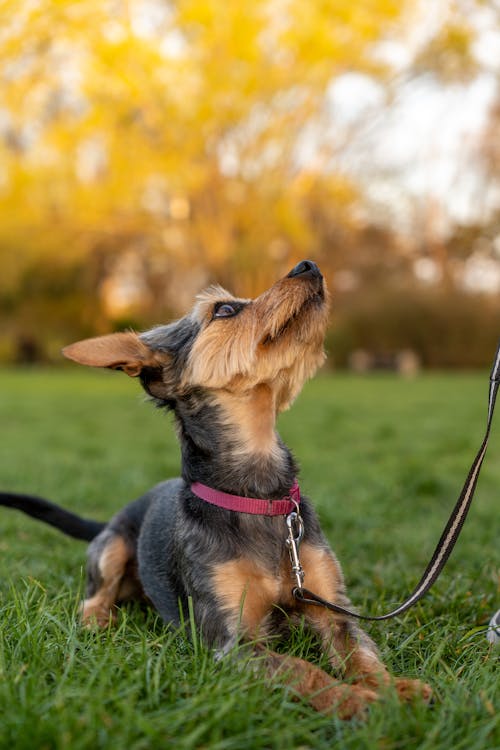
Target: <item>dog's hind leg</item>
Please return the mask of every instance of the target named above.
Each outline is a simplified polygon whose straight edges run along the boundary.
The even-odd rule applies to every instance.
[[[87,572],[87,596],[82,606],[82,622],[88,626],[96,625],[100,627],[105,627],[116,619],[115,606],[118,600],[130,597],[136,591],[136,581],[128,574],[128,569],[135,556],[135,552],[132,545],[122,536],[106,529],[89,545]]]

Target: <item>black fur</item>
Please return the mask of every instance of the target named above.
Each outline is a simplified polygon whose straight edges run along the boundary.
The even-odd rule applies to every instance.
[[[93,520],[80,517],[40,497],[23,494],[0,492],[0,505],[10,508],[19,510],[58,529],[69,536],[81,540],[90,541],[103,530],[107,524]]]

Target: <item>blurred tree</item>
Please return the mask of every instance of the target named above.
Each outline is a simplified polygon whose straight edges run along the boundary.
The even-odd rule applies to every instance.
[[[199,287],[215,279],[242,294],[253,295],[301,257],[312,256],[321,263],[334,290],[338,315],[335,335],[354,346],[367,346],[370,338],[360,332],[363,309],[369,319],[373,347],[418,346],[426,363],[439,364],[439,358],[422,341],[424,326],[395,325],[393,318],[415,290],[415,311],[427,309],[421,320],[431,320],[450,295],[450,310],[460,310],[457,277],[471,255],[484,256],[476,241],[486,237],[493,254],[499,217],[484,216],[488,227],[458,228],[451,238],[436,237],[443,207],[424,197],[420,214],[412,204],[414,237],[400,237],[391,214],[369,200],[354,170],[348,171],[331,155],[353,144],[356,126],[333,120],[328,98],[333,79],[351,70],[369,74],[383,85],[379,108],[391,105],[391,93],[409,80],[430,77],[444,86],[471,79],[487,65],[478,53],[486,11],[500,30],[500,11],[479,0],[439,1],[434,15],[422,0],[319,0],[256,0],[252,3],[201,0],[0,0],[0,315],[0,358],[12,351],[36,353],[47,336],[53,353],[69,338],[129,325],[146,326],[187,309]],[[498,113],[486,129],[478,152],[482,158],[484,195],[498,190]],[[409,53],[409,63],[391,82],[381,49],[397,36]],[[491,305],[479,301],[475,319],[491,317]],[[445,361],[459,361],[457,349]],[[364,176],[377,186],[375,173]]]
[[[403,5],[395,0],[326,1],[311,4],[302,0],[256,0],[252,3],[215,0],[112,0],[58,1],[4,0],[0,3],[0,60],[2,75],[0,98],[0,249],[2,256],[1,291],[5,310],[29,289],[32,275],[51,275],[55,264],[72,266],[83,298],[93,296],[92,322],[82,312],[79,327],[106,328],[109,319],[142,318],[178,310],[188,305],[193,291],[212,276],[249,294],[265,285],[276,269],[315,249],[314,217],[307,207],[311,190],[324,188],[338,221],[356,193],[347,180],[323,172],[319,164],[306,171],[299,166],[298,140],[308,121],[324,107],[324,91],[337,72],[352,68],[380,73],[370,47],[401,13]]]

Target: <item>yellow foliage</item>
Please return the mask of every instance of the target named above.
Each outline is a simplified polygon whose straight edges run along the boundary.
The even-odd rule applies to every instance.
[[[253,271],[253,284],[263,283],[262,275],[314,249],[314,231],[307,205],[307,193],[319,184],[336,194],[338,212],[353,200],[354,190],[334,176],[299,165],[296,151],[297,139],[307,123],[322,110],[325,90],[335,75],[348,69],[372,70],[371,46],[399,16],[405,4],[389,0],[233,0],[179,0],[175,4],[160,0],[3,0],[0,5],[0,63],[3,83],[0,92],[0,251],[2,255],[2,286],[14,290],[26,268],[51,256],[79,262],[106,248],[118,253],[140,246],[153,270],[169,263],[185,271],[201,266],[207,273],[237,275],[242,262]]]

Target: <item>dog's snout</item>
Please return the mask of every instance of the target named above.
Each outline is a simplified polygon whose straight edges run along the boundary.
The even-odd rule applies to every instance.
[[[292,278],[300,276],[311,278],[317,278],[321,279],[322,275],[320,270],[316,263],[313,262],[313,261],[306,260],[302,261],[293,268],[288,275],[289,278]]]

